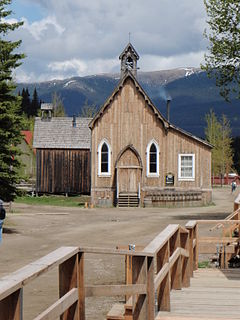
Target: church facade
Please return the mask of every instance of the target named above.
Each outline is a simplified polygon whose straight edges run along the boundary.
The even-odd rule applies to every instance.
[[[134,206],[143,205],[165,205],[170,204],[179,206],[188,204],[195,205],[211,203],[211,145],[205,141],[186,132],[176,127],[166,119],[162,115],[152,102],[137,80],[137,60],[140,58],[130,42],[120,56],[121,64],[121,78],[119,84],[89,124],[91,131],[91,196],[93,205],[102,205]]]

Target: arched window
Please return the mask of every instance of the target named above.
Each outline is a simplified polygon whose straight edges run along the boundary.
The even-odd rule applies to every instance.
[[[159,175],[159,148],[157,143],[153,140],[151,141],[150,141],[147,147],[147,176],[152,177],[158,177]]]
[[[106,143],[103,143],[101,150],[101,172],[104,173],[108,172],[108,165],[109,161],[108,158],[108,154],[109,152],[108,147]]]
[[[98,150],[98,174],[101,175],[110,175],[110,168],[111,168],[110,164],[111,160],[110,156],[111,152],[110,151],[110,147],[107,141],[103,140],[99,145]]]
[[[152,143],[152,144],[150,148],[149,157],[149,173],[157,173],[157,149],[155,145],[155,144]]]

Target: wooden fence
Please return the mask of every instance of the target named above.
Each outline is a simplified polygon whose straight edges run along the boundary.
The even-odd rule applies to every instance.
[[[150,242],[146,247],[139,251],[117,249],[70,247],[63,247],[9,275],[0,279],[0,320],[23,320],[23,289],[28,283],[58,265],[59,281],[59,299],[33,320],[54,320],[60,317],[61,320],[85,320],[85,298],[97,296],[125,296],[127,300],[123,308],[119,309],[115,308],[106,319],[155,320],[158,311],[170,311],[170,289],[179,289],[190,286],[190,279],[193,275],[193,271],[198,268],[199,243],[198,238],[198,221],[190,221],[183,227],[174,223],[167,227]],[[104,285],[85,285],[84,278],[84,260],[85,254],[104,254],[125,256],[127,262],[127,279],[126,284]]]

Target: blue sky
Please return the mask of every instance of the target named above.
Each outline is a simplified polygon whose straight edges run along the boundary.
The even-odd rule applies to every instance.
[[[27,1],[22,0],[18,0],[16,1],[12,1],[12,3],[10,7],[13,12],[12,17],[19,19],[20,19],[23,17],[28,18],[26,19],[30,22],[33,22],[42,19],[47,13],[39,4]]]
[[[206,15],[203,0],[93,0],[89,1],[83,0],[12,0],[11,8],[14,12],[9,19],[24,20],[24,25],[9,35],[12,40],[23,40],[19,51],[25,53],[27,57],[24,61],[22,66],[16,70],[15,79],[20,82],[37,82],[41,81],[112,72],[119,72],[120,66],[118,57],[128,42],[129,32],[131,32],[131,41],[140,56],[139,64],[140,70],[145,71],[165,70],[174,68],[189,67],[199,67],[203,59],[207,44],[203,36],[203,32],[206,27]]]

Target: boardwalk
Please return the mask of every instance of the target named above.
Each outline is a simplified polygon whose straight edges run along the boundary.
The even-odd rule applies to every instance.
[[[239,301],[240,293],[240,269],[234,269],[222,270],[216,269],[199,269],[194,272],[194,278],[191,279],[191,285],[189,288],[185,288],[181,290],[171,290],[171,312],[160,312],[156,320],[181,320],[185,319],[189,320],[212,319],[223,319],[227,320],[234,319],[240,319],[240,305]]]

